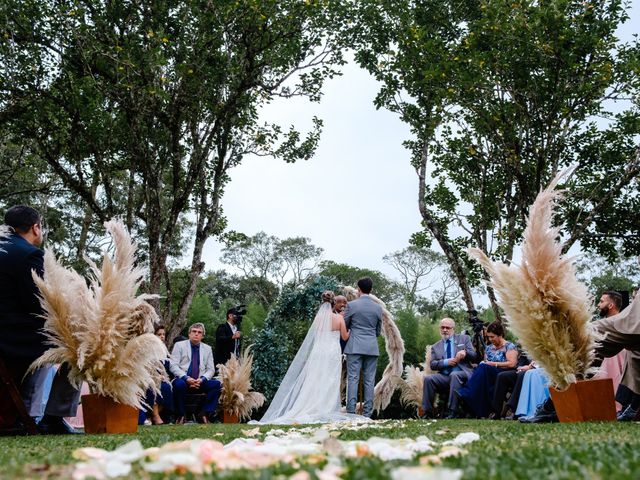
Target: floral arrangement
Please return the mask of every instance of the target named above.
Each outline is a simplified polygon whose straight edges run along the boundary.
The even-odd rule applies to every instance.
[[[51,250],[46,249],[44,259],[44,278],[32,275],[41,293],[41,304],[45,313],[44,331],[52,347],[31,365],[31,370],[48,364],[67,363],[70,368],[69,376],[70,382],[79,388],[83,381],[87,382],[92,393],[110,397],[117,402],[143,409],[145,392],[150,388],[158,389],[164,369],[161,362],[168,356],[168,351],[160,339],[154,335],[154,324],[158,319],[155,310],[147,301],[152,295],[135,295],[143,277],[143,270],[134,266],[136,247],[121,221],[112,220],[104,224],[116,247],[113,260],[105,250],[101,268],[87,258],[91,270],[89,284],[76,272],[61,265]]]
[[[384,303],[374,295],[368,295],[377,303],[381,305],[383,310],[381,333],[385,340],[385,347],[389,358],[389,362],[384,371],[382,377],[375,387],[374,392],[374,399],[373,406],[376,411],[384,410],[389,404],[393,394],[398,387],[403,371],[404,343],[399,330],[391,314]],[[357,298],[357,290],[349,286],[345,286],[342,290],[349,301],[353,300]]]
[[[562,256],[562,245],[559,240],[559,229],[550,226],[554,208],[562,193],[554,189],[564,174],[559,174],[546,189],[540,192],[530,209],[522,247],[522,263],[508,265],[492,261],[479,249],[471,249],[470,254],[477,259],[490,276],[490,282],[498,294],[500,306],[504,309],[510,327],[532,359],[542,366],[549,376],[551,385],[558,389],[565,389],[571,384],[587,376],[594,358],[596,335],[590,324],[593,303],[586,286],[576,279],[572,257]]]
[[[265,396],[261,393],[252,391],[251,380],[251,376],[253,360],[250,346],[242,354],[239,359],[234,355],[224,364],[218,364],[219,374],[216,378],[222,383],[222,390],[220,398],[220,406],[224,412],[236,416],[241,420],[249,420],[252,411],[261,407],[265,401]]]

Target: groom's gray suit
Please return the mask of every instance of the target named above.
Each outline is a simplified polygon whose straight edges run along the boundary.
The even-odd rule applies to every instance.
[[[350,335],[344,350],[347,357],[347,413],[355,413],[358,387],[361,369],[363,371],[364,383],[364,402],[363,415],[369,417],[372,413],[377,360],[379,355],[377,338],[380,334],[382,321],[382,307],[369,296],[363,294],[356,300],[349,302],[344,314],[346,326],[350,331]]]

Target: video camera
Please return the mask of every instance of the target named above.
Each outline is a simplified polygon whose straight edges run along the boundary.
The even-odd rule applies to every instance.
[[[246,315],[247,311],[246,309],[246,305],[242,304],[240,304],[231,308],[228,312],[228,313],[232,314],[236,322],[237,327],[240,328],[241,323],[244,315]]]
[[[468,310],[469,317],[469,321],[475,334],[481,334],[483,331],[484,326],[484,322],[480,319],[478,317],[478,312],[474,309],[472,310]]]

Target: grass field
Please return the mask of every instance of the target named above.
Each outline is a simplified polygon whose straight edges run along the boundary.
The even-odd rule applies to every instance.
[[[438,442],[454,438],[459,433],[471,431],[480,434],[480,440],[465,446],[466,455],[444,459],[442,466],[462,469],[464,479],[576,479],[581,478],[604,479],[640,479],[640,426],[635,423],[620,424],[616,423],[523,425],[516,422],[465,420],[439,421],[429,424],[419,420],[408,420],[400,428],[388,429],[369,428],[356,431],[347,430],[340,433],[339,440],[365,440],[373,436],[395,438],[426,436]],[[140,427],[137,435],[98,435],[7,437],[0,438],[0,478],[68,478],[71,473],[69,466],[74,463],[72,452],[77,448],[91,446],[111,450],[135,438],[139,439],[145,447],[158,446],[170,441],[193,438],[211,438],[226,443],[243,435],[242,430],[253,428],[247,425],[233,425],[213,424],[176,426]],[[347,460],[348,469],[343,478],[352,479],[388,478],[392,467],[413,462],[392,461],[384,462],[373,456]],[[216,478],[271,478],[281,474],[288,475],[286,470],[272,468],[261,473],[244,471],[222,472],[210,476]],[[270,427],[261,426],[261,433],[268,431]]]

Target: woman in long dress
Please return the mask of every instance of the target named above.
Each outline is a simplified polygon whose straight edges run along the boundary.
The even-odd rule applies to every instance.
[[[347,340],[349,335],[342,315],[333,312],[334,294],[330,290],[322,293],[322,302],[308,333],[283,379],[268,409],[259,422],[263,424],[294,424],[321,423],[350,420],[355,421],[367,421],[368,419],[359,415],[345,413],[341,411],[340,389],[342,362],[340,339]]]

